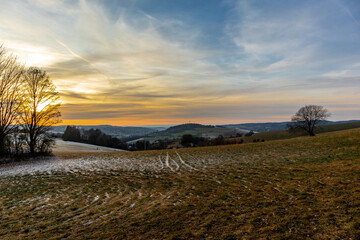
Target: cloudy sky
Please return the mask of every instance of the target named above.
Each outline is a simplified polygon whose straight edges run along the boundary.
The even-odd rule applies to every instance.
[[[360,119],[360,2],[356,0],[320,0],[316,1],[280,0],[269,1],[243,0],[101,0],[58,0],[0,0],[0,42],[10,51],[18,55],[19,60],[30,66],[38,66],[48,71],[61,95],[63,124],[155,125],[194,122],[210,124],[252,122],[286,121],[302,106],[308,104],[324,105],[332,114],[331,120]]]

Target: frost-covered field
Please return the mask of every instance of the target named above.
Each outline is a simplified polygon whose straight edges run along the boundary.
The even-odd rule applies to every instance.
[[[0,166],[0,176],[32,175],[41,174],[57,174],[80,173],[84,174],[97,172],[108,173],[115,171],[129,171],[148,172],[171,171],[173,172],[183,170],[197,170],[197,168],[185,162],[179,154],[178,152],[173,152],[172,155],[167,154],[151,157],[145,155],[139,158],[132,157],[128,155],[115,154],[105,155],[96,155],[70,159],[63,159],[59,157],[51,157],[44,159],[17,163]]]
[[[59,154],[54,158],[4,165],[0,165],[0,239],[269,239],[358,239],[360,235],[360,212],[359,207],[360,183],[360,129],[338,133],[326,134],[312,138],[303,138],[270,142],[229,146],[197,148],[163,151]]]
[[[299,159],[303,159],[307,156],[316,157],[317,153],[322,150],[318,147],[309,149],[307,145],[299,145],[294,149],[288,152],[288,147],[279,142],[270,144],[250,144],[234,146],[209,147],[190,149],[136,152],[92,152],[86,153],[82,152],[76,153],[63,151],[62,153],[70,153],[72,157],[64,157],[60,154],[57,156],[34,161],[28,161],[12,164],[0,165],[0,176],[32,175],[43,174],[70,174],[79,173],[83,174],[100,173],[104,174],[119,171],[129,171],[143,173],[175,172],[180,173],[192,171],[200,171],[208,169],[229,168],[236,166],[245,166],[243,167],[274,165],[284,162],[293,162]],[[77,143],[71,144],[69,145],[78,145]]]
[[[56,139],[55,146],[53,150],[54,153],[72,153],[85,152],[89,153],[96,152],[116,152],[123,151],[123,150],[105,147],[88,144],[75,142],[69,141],[64,141],[60,139]]]

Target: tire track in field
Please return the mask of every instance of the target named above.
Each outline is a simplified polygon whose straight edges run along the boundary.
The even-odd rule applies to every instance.
[[[160,170],[164,169],[164,165],[161,159],[161,156],[158,157],[161,164],[161,168],[158,170]]]
[[[166,166],[173,172],[175,172],[175,170],[170,166],[169,161],[169,154],[167,153],[165,161]]]
[[[194,170],[199,171],[197,168],[193,167],[185,162],[182,158],[179,153],[175,151],[175,152],[177,155],[181,163],[182,164],[187,167]]]

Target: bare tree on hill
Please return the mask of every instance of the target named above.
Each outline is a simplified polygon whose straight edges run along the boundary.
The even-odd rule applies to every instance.
[[[300,108],[297,112],[292,118],[291,120],[292,122],[289,126],[290,129],[302,129],[307,132],[310,136],[315,136],[315,130],[320,122],[325,120],[329,118],[331,115],[328,111],[327,109],[322,106],[314,105],[307,105],[305,106]]]

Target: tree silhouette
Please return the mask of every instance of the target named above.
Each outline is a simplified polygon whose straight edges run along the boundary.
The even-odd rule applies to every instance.
[[[331,114],[329,113],[327,109],[322,106],[314,105],[307,105],[305,106],[300,108],[294,116],[293,116],[291,120],[293,122],[289,126],[290,129],[302,129],[306,131],[310,136],[315,136],[315,130],[318,125],[321,121],[325,120],[330,117]]]
[[[44,151],[45,147],[44,145],[48,145],[52,143],[49,139],[50,137],[48,133],[52,126],[60,122],[59,118],[61,115],[59,109],[60,105],[59,101],[59,96],[53,83],[45,71],[34,68],[30,68],[24,75],[24,98],[22,115],[22,122],[26,137],[26,141],[30,149],[30,151],[33,155],[38,151]]]
[[[18,122],[20,114],[20,107],[23,101],[21,88],[22,86],[22,81],[21,77],[23,73],[23,66],[17,63],[16,57],[7,54],[6,50],[0,45],[0,156],[5,154],[8,150],[6,146],[6,140],[9,134],[13,133],[16,128],[16,125]]]
[[[81,134],[79,129],[74,126],[67,126],[67,127],[62,137],[64,141],[70,141],[81,142]]]

